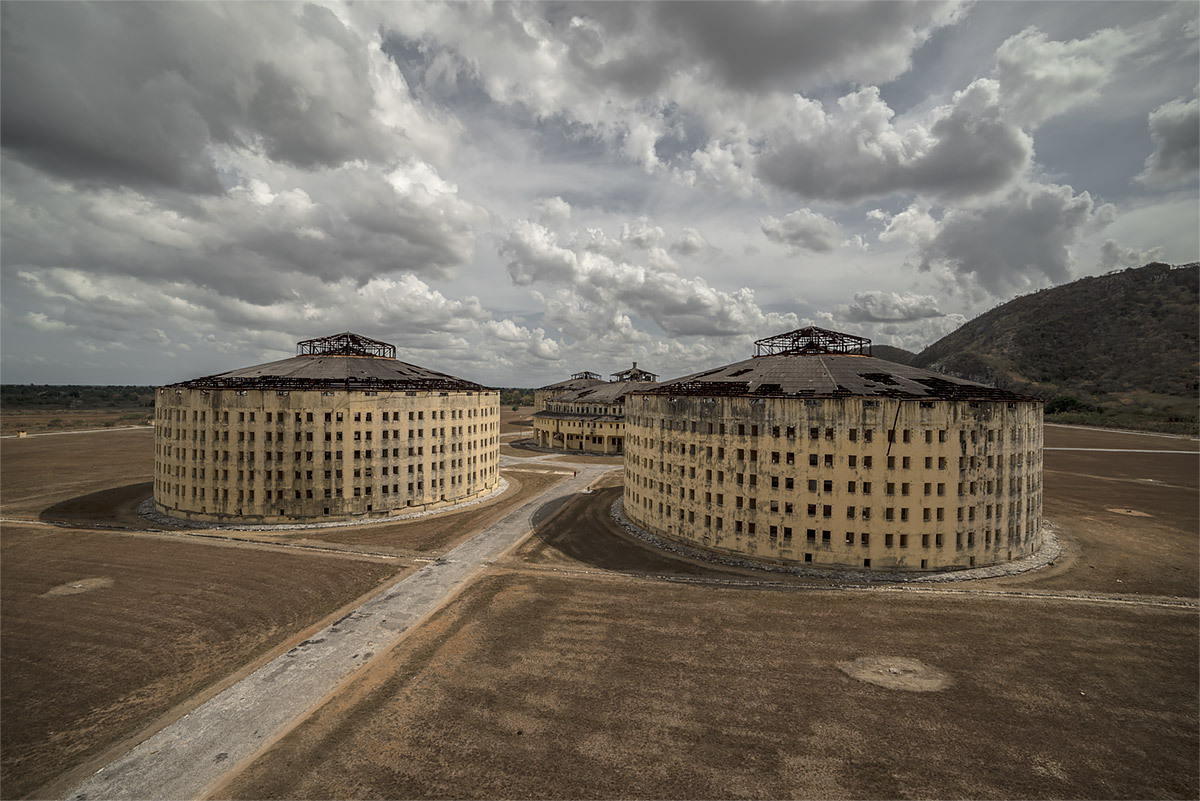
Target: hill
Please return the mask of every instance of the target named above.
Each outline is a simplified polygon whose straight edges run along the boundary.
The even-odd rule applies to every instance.
[[[1200,319],[1200,263],[1174,267],[1156,262],[1142,267],[1085,279],[1020,297],[989,311],[923,350],[914,360],[915,365],[1047,399],[1047,419],[1194,434],[1197,428],[1198,364],[1197,324]]]
[[[871,352],[873,356],[895,363],[907,365],[912,365],[917,357],[917,354],[902,348],[886,345],[872,344],[871,348]]]

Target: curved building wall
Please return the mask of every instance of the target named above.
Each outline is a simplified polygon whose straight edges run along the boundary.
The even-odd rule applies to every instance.
[[[499,481],[499,397],[496,391],[278,391],[162,387],[156,397],[154,500],[158,511],[189,520],[220,522],[265,523],[311,522],[395,514],[459,503],[489,492]]]
[[[624,505],[626,517],[648,531],[690,546],[771,563],[895,571],[964,568],[1011,561],[1039,549],[1042,505],[1042,411],[1040,402],[982,402],[851,397],[828,399],[631,395],[626,402]]]

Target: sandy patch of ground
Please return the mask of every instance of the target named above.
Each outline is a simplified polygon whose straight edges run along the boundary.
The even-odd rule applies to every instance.
[[[112,577],[95,577],[76,580],[55,586],[43,593],[38,597],[56,597],[66,595],[72,595],[112,586],[113,582]]]
[[[890,689],[914,692],[932,692],[942,690],[950,683],[949,677],[944,673],[916,659],[905,657],[883,656],[865,656],[846,662],[837,663],[838,668],[852,678]]]

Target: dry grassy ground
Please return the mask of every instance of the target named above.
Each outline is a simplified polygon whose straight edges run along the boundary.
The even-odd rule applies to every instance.
[[[149,424],[153,419],[153,408],[138,409],[111,409],[10,410],[6,408],[0,418],[0,434],[7,435],[23,430],[29,433],[84,430],[94,428],[117,427]]]
[[[624,537],[605,516],[617,488],[576,499],[540,522],[533,538],[226,786],[216,797],[623,797],[678,798],[779,797],[1195,798],[1200,790],[1196,607],[1138,603],[1139,596],[1198,596],[1195,559],[1196,456],[1164,456],[1184,461],[1170,469],[1134,454],[1111,454],[1096,465],[1074,452],[1048,451],[1047,514],[1057,519],[1070,554],[1049,569],[1012,579],[913,589],[830,589],[817,582],[756,587],[746,574],[675,560]],[[843,663],[881,658],[912,658],[949,679],[939,692],[915,692],[854,680],[842,669]],[[1106,526],[1095,506],[1114,502],[1113,486],[1142,481],[1161,469],[1176,476],[1169,486],[1153,486],[1155,518],[1118,515]],[[1129,447],[1128,443],[1086,433],[1089,447]],[[1109,601],[1080,601],[1078,595],[1112,592]]]

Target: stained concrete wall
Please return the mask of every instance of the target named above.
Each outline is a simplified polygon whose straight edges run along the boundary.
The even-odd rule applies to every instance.
[[[165,514],[198,521],[258,523],[314,522],[396,514],[458,503],[490,492],[499,482],[499,396],[497,392],[444,392],[215,390],[163,387],[156,394],[154,504]]]
[[[628,518],[649,531],[686,544],[773,563],[879,570],[935,570],[987,565],[1017,559],[1039,548],[1042,505],[1042,407],[1038,402],[997,403],[852,398],[820,399],[631,395],[626,398],[624,507]]]

